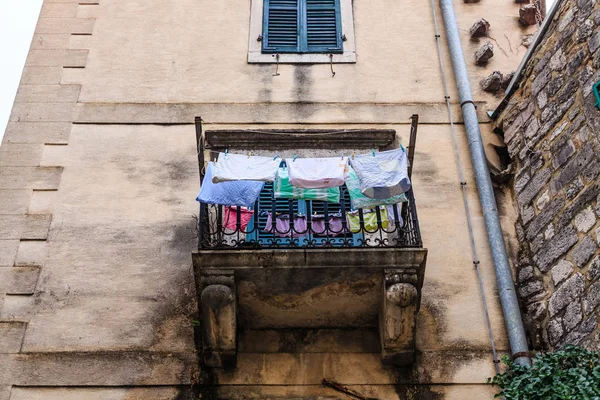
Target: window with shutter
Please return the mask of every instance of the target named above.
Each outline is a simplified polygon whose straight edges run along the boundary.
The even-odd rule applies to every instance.
[[[267,53],[343,53],[342,41],[341,22],[340,0],[264,0],[263,19],[263,29],[262,52]]]

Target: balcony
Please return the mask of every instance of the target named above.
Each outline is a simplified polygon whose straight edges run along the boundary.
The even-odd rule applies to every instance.
[[[218,205],[200,204],[199,221],[199,250],[212,250],[221,249],[232,250],[303,249],[330,248],[422,248],[414,196],[412,190],[406,193],[407,202],[378,207],[368,212],[362,209],[351,211],[349,194],[345,185],[340,188],[340,200],[338,204],[321,201],[276,199],[272,184],[266,184],[252,210],[246,210],[239,207],[229,207]]]
[[[406,365],[414,360],[416,317],[420,304],[427,252],[422,243],[413,191],[406,192],[406,202],[364,210],[351,211],[349,194],[345,185],[341,186],[339,203],[310,200],[276,199],[273,184],[266,184],[252,209],[200,204],[198,224],[198,250],[192,254],[201,319],[202,345],[201,353],[205,366],[215,368],[234,367],[236,363],[238,331],[332,329],[378,330],[383,364]],[[389,130],[371,130],[366,136],[363,132],[345,131],[337,135],[324,131],[277,131],[275,135],[262,131],[256,134],[250,131],[204,131],[197,126],[200,166],[204,165],[204,157],[213,150],[245,151],[249,149],[283,147],[293,144],[295,150],[322,147],[324,142],[344,143],[342,148],[365,152],[374,147],[384,151],[395,147],[396,132]],[[411,127],[411,141],[407,149],[412,167],[418,118],[413,116]]]

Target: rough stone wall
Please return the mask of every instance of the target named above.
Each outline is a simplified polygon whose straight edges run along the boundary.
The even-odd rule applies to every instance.
[[[591,85],[600,79],[600,2],[596,0],[563,1],[543,41],[526,67],[521,86],[511,99],[501,118],[505,138],[512,160],[514,175],[513,187],[519,211],[517,230],[520,242],[517,278],[519,295],[526,313],[526,320],[535,347],[557,348],[569,343],[582,343],[595,348],[600,348],[600,308],[600,179],[600,111],[596,107]]]

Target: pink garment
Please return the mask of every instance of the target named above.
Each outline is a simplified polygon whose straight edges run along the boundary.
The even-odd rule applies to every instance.
[[[338,236],[338,235],[346,233],[343,228],[342,219],[341,217],[335,216],[331,216],[329,222],[329,229],[332,237],[333,236]]]
[[[316,235],[323,236],[327,236],[334,237],[344,233],[343,228],[342,220],[340,216],[330,215],[329,218],[328,230],[325,223],[325,219],[324,215],[315,215],[311,217],[311,232]]]
[[[293,233],[291,230],[289,215],[277,215],[275,221],[275,231],[273,231],[272,214],[268,212],[267,220],[265,225],[264,232],[272,233],[276,236],[290,238],[288,237],[297,238],[305,235],[307,230],[306,217],[304,216],[294,216],[294,224]]]
[[[294,219],[294,237],[302,236],[306,234],[307,232],[307,222],[306,216],[302,215],[303,216],[295,216]]]
[[[326,231],[324,216],[322,215],[315,215],[311,216],[311,231],[313,234],[326,236],[324,235],[326,235],[325,229]]]
[[[237,206],[224,206],[223,223],[223,228],[229,229],[233,231],[237,231]],[[250,210],[245,207],[240,207],[240,231],[244,231],[252,218],[254,211]]]

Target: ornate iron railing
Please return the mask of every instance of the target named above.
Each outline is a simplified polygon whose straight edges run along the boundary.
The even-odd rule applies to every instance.
[[[345,186],[340,187],[341,195],[339,204],[310,200],[292,200],[275,198],[272,184],[266,184],[259,198],[251,210],[238,207],[230,207],[219,205],[201,204],[198,222],[199,250],[216,249],[244,250],[261,249],[336,248],[374,247],[395,248],[421,248],[422,244],[414,196],[412,190],[406,193],[408,201],[396,205],[375,207],[371,210],[363,210],[351,211],[349,195]]]

